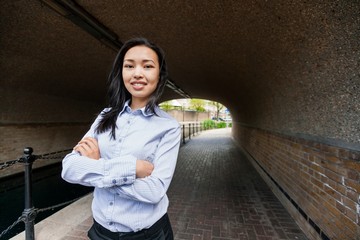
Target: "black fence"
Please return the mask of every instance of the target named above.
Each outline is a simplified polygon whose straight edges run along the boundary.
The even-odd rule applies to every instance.
[[[209,129],[204,129],[203,124],[202,124],[198,122],[191,122],[187,123],[183,123],[181,124],[182,132],[182,143],[185,144],[186,142],[186,140],[190,140],[192,136],[194,136],[204,130],[208,130]]]

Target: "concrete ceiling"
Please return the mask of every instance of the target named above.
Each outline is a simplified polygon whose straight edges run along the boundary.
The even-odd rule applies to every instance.
[[[96,102],[102,102],[104,98],[106,79],[116,52],[84,29],[72,21],[73,16],[59,8],[57,11],[47,5],[68,4],[78,7],[107,29],[114,36],[116,41],[123,42],[132,37],[145,36],[165,49],[171,80],[191,97],[215,100],[224,104],[235,114],[239,112],[256,116],[244,118],[248,122],[262,118],[266,111],[274,110],[280,101],[287,103],[298,101],[294,96],[312,95],[308,92],[316,86],[325,91],[330,92],[313,72],[326,72],[333,75],[335,66],[348,70],[358,80],[357,60],[359,55],[359,1],[301,1],[231,0],[227,1],[213,0],[180,1],[158,0],[149,1],[135,0],[122,1],[112,0],[41,1],[37,0],[1,1],[1,71],[0,79],[2,87],[8,89],[19,89],[37,93]],[[183,97],[168,88],[164,96],[164,100]],[[325,59],[338,59],[338,55],[342,59],[347,58],[347,63],[336,61],[329,62]],[[333,79],[331,88],[338,88]],[[278,122],[274,114],[271,119]],[[305,107],[312,102],[305,102]]]
[[[169,64],[170,76],[173,81],[192,97],[201,98],[210,98],[228,103],[250,94],[249,89],[257,90],[260,85],[267,85],[270,70],[274,76],[288,64],[289,56],[296,57],[296,52],[302,48],[307,36],[317,34],[323,26],[314,27],[310,25],[319,20],[326,21],[313,13],[318,9],[308,9],[316,5],[302,2],[292,3],[281,1],[275,3],[264,1],[131,1],[78,1],[77,4],[111,31],[118,36],[119,41],[124,41],[134,36],[144,36],[159,44],[165,50]],[[80,98],[102,99],[104,94],[104,82],[116,52],[106,46],[68,19],[53,10],[45,2],[33,1],[8,1],[2,4],[1,16],[3,24],[1,44],[7,48],[1,48],[3,59],[2,79],[11,87],[25,86],[29,90]],[[169,93],[169,97],[180,97]]]

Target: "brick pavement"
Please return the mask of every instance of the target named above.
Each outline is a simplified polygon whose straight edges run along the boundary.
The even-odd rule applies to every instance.
[[[170,202],[169,213],[176,240],[188,239],[197,240],[228,240],[232,239],[261,240],[295,239],[302,240],[307,239],[304,234],[274,195],[269,188],[233,141],[231,137],[230,128],[204,132],[181,147],[174,179],[168,192]]]

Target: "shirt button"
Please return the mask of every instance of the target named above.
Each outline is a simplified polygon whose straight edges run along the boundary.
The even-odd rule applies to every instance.
[[[110,202],[110,206],[114,205],[113,204],[113,202]]]
[[[116,179],[113,179],[112,182],[114,184],[116,184]]]
[[[122,181],[127,182],[127,178],[126,177],[122,179],[124,180]]]
[[[130,121],[127,121],[128,124],[130,124]]]
[[[109,225],[113,225],[113,222],[109,222]]]

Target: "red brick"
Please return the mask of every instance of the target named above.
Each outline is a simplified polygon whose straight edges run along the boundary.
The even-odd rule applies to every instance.
[[[345,179],[344,182],[345,186],[348,187],[353,190],[359,193],[360,193],[360,182],[351,180],[349,179]]]

